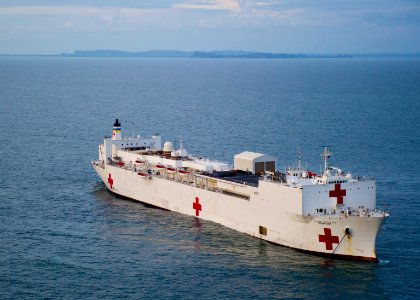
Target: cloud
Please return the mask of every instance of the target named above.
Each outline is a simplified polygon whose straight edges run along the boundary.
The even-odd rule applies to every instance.
[[[257,17],[261,17],[263,18],[268,17],[280,19],[290,19],[295,18],[301,16],[303,16],[306,11],[303,9],[295,8],[297,9],[277,10],[272,10],[252,9],[252,11],[253,15]]]
[[[0,17],[0,24],[8,22],[4,17],[8,17],[9,23],[30,23],[40,30],[47,30],[60,29],[68,31],[102,31],[106,30],[119,31],[127,30],[131,31],[141,28],[165,28],[169,29],[192,28],[236,28],[240,26],[264,26],[265,18],[282,20],[293,17],[296,11],[276,11],[268,9],[263,5],[261,10],[256,9],[262,5],[250,2],[231,0],[213,0],[205,1],[195,0],[176,4],[172,6],[160,8],[107,7],[89,6],[40,6],[20,6],[0,7],[0,16],[3,16],[3,23]],[[205,10],[215,10],[225,12],[220,14],[210,13]]]
[[[192,1],[188,1],[184,3],[181,3],[173,5],[174,8],[185,9],[192,9],[213,10],[219,10],[236,11],[240,10],[240,6],[238,2],[235,0],[194,0]]]
[[[0,7],[0,14],[3,15],[70,15],[84,15],[95,16],[119,13],[143,15],[157,10],[155,9],[127,8],[113,7],[105,7],[83,6],[13,6],[11,7]]]
[[[420,5],[415,0],[357,0],[347,1],[325,0],[145,0],[126,0],[122,1],[108,0],[17,0],[13,1],[0,0],[0,52],[45,52],[66,51],[70,49],[101,48],[129,49],[172,48],[189,49],[234,48],[245,48],[263,51],[333,51],[358,49],[362,51],[380,49],[418,50],[420,46],[418,39],[420,28]]]
[[[158,27],[165,28],[177,26],[171,17],[171,15],[174,9],[168,8],[157,9],[153,8],[108,7],[80,6],[17,6],[13,7],[0,7],[0,23],[15,24],[23,29],[29,21],[33,25],[32,28],[36,29],[49,31],[53,30],[84,31],[127,30],[134,29],[139,26]]]
[[[264,2],[256,2],[256,6],[262,7],[266,7],[274,5],[272,3]]]

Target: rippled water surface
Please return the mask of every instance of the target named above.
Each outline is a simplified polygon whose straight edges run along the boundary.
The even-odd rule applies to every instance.
[[[3,298],[60,298],[65,299],[88,298],[186,298],[191,299],[212,298],[379,298],[417,298],[420,284],[418,256],[420,244],[419,221],[420,208],[418,171],[420,167],[420,60],[410,59],[270,60],[128,59],[0,58],[0,119],[2,126],[0,156],[0,293]],[[375,176],[377,180],[378,206],[386,206],[392,215],[378,236],[377,251],[381,263],[375,264],[326,259],[267,243],[213,223],[123,200],[108,193],[89,165],[97,156],[97,147],[104,135],[110,135],[113,120],[118,117],[129,134],[160,132],[165,140],[182,139],[190,152],[231,162],[234,154],[247,150],[276,155],[281,168],[294,161],[297,146],[302,147],[309,167],[319,171],[321,145],[331,145],[335,164],[356,174]]]

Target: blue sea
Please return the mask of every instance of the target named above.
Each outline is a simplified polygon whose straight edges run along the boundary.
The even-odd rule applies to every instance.
[[[261,299],[284,298],[317,299],[418,299],[420,291],[420,179],[420,59],[281,59],[277,60],[94,58],[1,57],[0,62],[0,258],[0,299]],[[280,169],[295,162],[297,146],[303,149],[303,159],[314,172],[320,170],[322,145],[330,145],[333,153],[332,163],[357,175],[374,176],[377,181],[377,203],[391,213],[377,240],[378,263],[355,262],[318,257],[262,241],[211,222],[149,207],[110,195],[89,164],[98,157],[98,146],[104,135],[110,135],[115,117],[119,119],[126,134],[148,134],[159,132],[164,140],[179,141],[193,154],[232,162],[234,154],[247,150],[277,156]]]

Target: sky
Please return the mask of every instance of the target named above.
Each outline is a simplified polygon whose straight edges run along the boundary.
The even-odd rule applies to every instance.
[[[12,0],[0,0],[0,54],[56,54],[78,50],[112,49],[130,51],[163,50],[207,51],[214,50],[240,50],[285,53],[407,53],[420,52],[420,0],[203,0]]]

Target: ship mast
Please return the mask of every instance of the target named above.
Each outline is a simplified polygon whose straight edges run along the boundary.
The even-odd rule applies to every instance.
[[[297,148],[298,152],[298,170],[301,171],[301,153],[302,155],[301,151],[301,148],[299,147]]]
[[[324,164],[324,174],[327,170],[328,166],[328,158],[330,158],[333,154],[334,153],[330,152],[328,148],[331,146],[322,146],[324,147],[324,151],[321,155],[322,158],[323,156]]]

